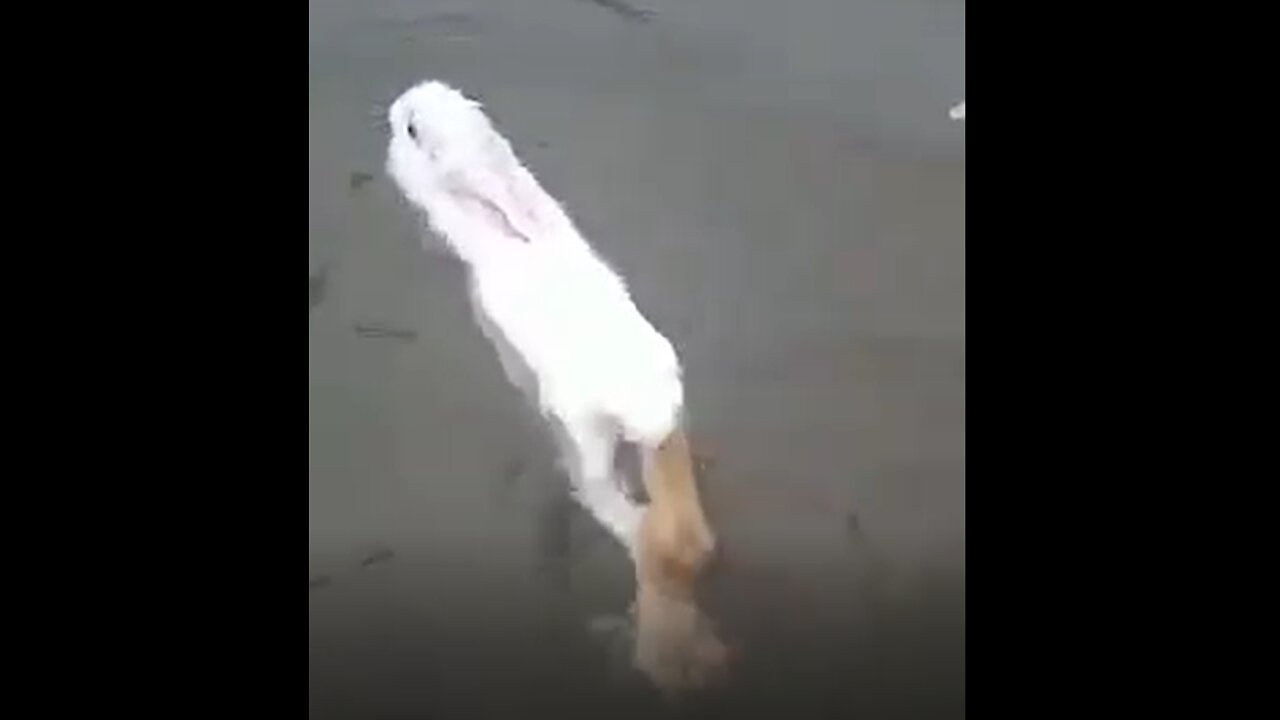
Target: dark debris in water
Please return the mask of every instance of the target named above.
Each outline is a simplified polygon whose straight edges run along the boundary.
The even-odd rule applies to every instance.
[[[508,461],[505,465],[502,472],[499,485],[504,495],[515,489],[519,484],[527,471],[526,462],[523,457],[515,457]]]
[[[387,562],[395,558],[395,551],[391,548],[385,545],[378,544],[373,546],[366,551],[360,561],[361,568],[368,568],[374,565]]]
[[[655,11],[639,8],[625,0],[582,0],[608,10],[625,20],[638,23],[649,23],[658,15]]]
[[[331,584],[331,578],[326,575],[321,575],[309,578],[309,592],[326,587]]]
[[[370,173],[361,171],[352,171],[349,176],[349,185],[352,190],[358,190],[373,180],[374,176]]]
[[[329,264],[325,262],[314,275],[309,276],[309,309],[313,309],[324,301],[327,291],[329,271]]]
[[[865,540],[860,520],[856,512],[851,511],[846,514],[845,523],[846,530],[851,538],[856,541],[860,541]]]
[[[477,36],[484,31],[484,23],[478,15],[463,11],[435,11],[425,13],[408,19],[401,17],[384,19],[382,23],[402,30],[407,29],[412,31],[414,37],[421,34],[438,39],[465,39]]]
[[[418,334],[412,330],[392,327],[381,323],[356,323],[353,328],[358,337],[369,339],[390,339],[408,343],[416,340]]]

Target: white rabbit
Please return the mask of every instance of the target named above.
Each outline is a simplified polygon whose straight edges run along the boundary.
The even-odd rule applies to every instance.
[[[564,211],[519,161],[507,140],[497,132],[479,104],[439,81],[427,81],[403,93],[390,107],[387,171],[410,204],[425,214],[430,226],[468,267],[472,305],[479,325],[494,345],[509,379],[532,397],[555,431],[576,499],[633,554],[643,511],[626,493],[613,461],[620,438],[654,449],[680,428],[683,399],[681,368],[673,345],[637,310],[622,279],[593,250]]]

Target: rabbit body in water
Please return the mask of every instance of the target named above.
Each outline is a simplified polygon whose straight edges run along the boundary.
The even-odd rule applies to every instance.
[[[517,157],[508,141],[496,130],[480,104],[440,81],[426,81],[402,93],[389,108],[388,172],[409,204],[422,213],[433,230],[467,267],[472,304],[478,324],[496,348],[507,377],[529,395],[554,430],[575,498],[633,554],[643,510],[627,493],[613,462],[618,442],[625,440],[653,449],[679,427],[684,399],[680,364],[674,347],[635,306],[623,280],[591,247],[556,200],[549,195]]]
[[[674,691],[701,684],[723,666],[728,655],[697,606],[695,585],[717,545],[699,498],[690,450],[682,425],[684,395],[680,363],[672,345],[635,306],[621,277],[596,254],[558,203],[537,182],[477,103],[442,82],[428,81],[406,91],[390,106],[387,170],[404,196],[467,267],[472,305],[478,325],[493,344],[508,378],[534,400],[553,430],[577,500],[628,550],[636,566],[633,663],[663,690]],[[641,451],[648,506],[641,506],[627,494],[613,460],[622,441],[635,443]]]

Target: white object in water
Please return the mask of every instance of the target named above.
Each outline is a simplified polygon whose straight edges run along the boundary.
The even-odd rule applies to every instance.
[[[963,101],[949,110],[949,117],[954,120],[965,121],[965,102]]]
[[[622,439],[653,449],[679,427],[684,399],[681,366],[674,347],[636,307],[622,278],[594,251],[566,213],[520,161],[477,102],[441,82],[427,81],[404,92],[390,107],[387,169],[401,192],[467,267],[475,319],[497,349],[501,364],[512,382],[530,395],[554,429],[576,499],[629,550],[633,550],[643,508],[627,495],[613,460]]]

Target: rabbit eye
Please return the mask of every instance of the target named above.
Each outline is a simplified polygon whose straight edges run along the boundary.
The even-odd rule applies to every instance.
[[[409,123],[407,129],[409,135],[414,141],[418,141],[418,133],[416,128],[413,123]]]

